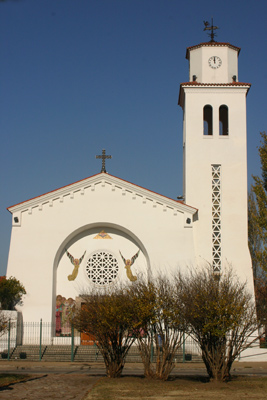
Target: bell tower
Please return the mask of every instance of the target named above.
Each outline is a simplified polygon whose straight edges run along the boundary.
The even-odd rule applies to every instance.
[[[186,58],[189,62],[189,81],[180,84],[179,103],[183,110],[183,147],[184,199],[187,204],[198,208],[198,216],[194,223],[194,236],[196,252],[198,256],[197,262],[206,261],[212,264],[215,273],[219,274],[225,263],[232,264],[234,269],[239,271],[238,275],[252,282],[252,272],[251,261],[248,249],[247,222],[247,155],[246,122],[246,97],[250,87],[249,83],[238,82],[238,56],[241,49],[229,43],[216,42],[212,40],[187,48]]]

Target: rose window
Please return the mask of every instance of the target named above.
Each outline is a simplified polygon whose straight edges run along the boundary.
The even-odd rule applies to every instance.
[[[101,251],[91,255],[87,262],[86,269],[87,274],[89,278],[94,284],[101,285],[106,285],[112,283],[117,277],[119,268],[118,266],[118,262],[114,256],[106,251]]]

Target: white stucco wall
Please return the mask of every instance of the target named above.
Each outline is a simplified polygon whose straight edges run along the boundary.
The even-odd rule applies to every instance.
[[[199,47],[195,48],[190,51],[189,64],[189,81],[193,81],[193,75],[196,75],[197,82],[202,83],[229,83],[233,81],[233,76],[235,75],[238,81],[238,52],[232,48],[227,46],[228,45],[222,46],[213,46],[208,46]],[[221,66],[218,68],[211,68],[209,64],[209,58],[216,56],[220,58],[222,62]]]
[[[192,264],[194,260],[193,224],[186,224],[186,218],[191,219],[196,210],[174,201],[137,187],[105,174],[100,174],[83,182],[37,198],[9,209],[19,218],[19,222],[13,224],[7,273],[22,281],[27,291],[22,310],[24,321],[52,321],[54,317],[55,299],[57,294],[69,297],[77,295],[90,284],[85,272],[86,263],[91,253],[100,250],[110,250],[119,262],[119,279],[127,280],[124,265],[119,253],[120,250],[125,258],[131,258],[140,248],[140,254],[131,269],[134,274],[158,273],[160,270],[171,274],[177,267]],[[86,254],[80,267],[77,281],[68,281],[67,277],[72,271],[73,267],[65,252],[66,247],[75,258],[80,258],[86,250]],[[101,230],[105,230],[113,239],[93,239]]]
[[[131,268],[134,277],[153,275],[162,272],[171,275],[180,268],[212,262],[212,183],[211,164],[221,165],[221,234],[222,268],[231,263],[239,278],[246,281],[253,292],[252,268],[247,242],[247,188],[246,95],[250,85],[224,85],[232,82],[232,76],[237,74],[237,49],[226,46],[195,47],[190,54],[190,81],[193,74],[197,76],[197,85],[182,84],[180,102],[184,111],[184,188],[185,202],[194,208],[159,195],[104,173],[86,179],[9,208],[13,222],[7,276],[14,276],[23,283],[27,291],[22,309],[24,322],[33,321],[55,322],[55,301],[57,295],[74,298],[88,289],[91,283],[86,272],[86,266],[89,258],[94,252],[105,251],[112,253],[118,262],[118,281],[127,282],[126,271],[119,252],[128,260],[140,249],[140,254]],[[213,109],[213,136],[203,136],[203,107],[209,103]],[[219,109],[220,105],[227,105],[229,112],[229,136],[219,136]],[[72,282],[67,279],[74,268],[65,252],[66,248],[74,258],[79,258],[87,251],[79,269],[78,277]],[[210,69],[208,59],[217,54],[222,60],[222,65],[217,69]],[[113,239],[94,239],[102,229]]]
[[[233,48],[219,44],[213,43],[189,49],[190,71],[190,80],[192,74],[198,75],[196,84],[181,84],[180,103],[184,111],[184,125],[183,129],[184,151],[184,189],[185,203],[193,205],[199,209],[198,218],[194,226],[194,235],[196,247],[196,254],[199,258],[199,262],[212,261],[212,178],[211,165],[220,165],[221,173],[221,210],[221,255],[222,265],[232,264],[239,278],[248,282],[249,289],[254,292],[251,260],[248,248],[247,221],[247,148],[246,125],[246,97],[250,84],[234,84],[231,76],[238,75],[237,64],[238,48]],[[219,109],[221,105],[226,105],[228,109],[229,132],[228,136],[219,136]],[[213,116],[212,115],[213,132],[212,136],[203,135],[203,110],[205,105],[211,105]],[[214,55],[219,56],[222,61],[221,67],[215,69],[211,68],[208,63],[209,57]]]

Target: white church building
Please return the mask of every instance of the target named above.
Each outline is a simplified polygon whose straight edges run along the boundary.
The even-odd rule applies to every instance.
[[[54,336],[64,335],[64,320],[72,304],[93,285],[104,288],[119,281],[132,282],[143,276],[153,276],[162,270],[169,274],[192,265],[196,266],[210,263],[217,274],[230,263],[242,281],[247,280],[250,289],[254,291],[251,259],[248,248],[247,217],[247,143],[246,120],[246,98],[251,84],[238,81],[238,56],[241,49],[231,44],[210,41],[187,48],[186,57],[189,63],[189,80],[180,84],[179,104],[183,110],[183,170],[184,176],[183,201],[172,199],[106,173],[104,165],[101,173],[7,208],[12,215],[12,230],[7,272],[7,277],[14,276],[23,283],[27,291],[22,308],[23,321],[35,321],[56,322]],[[103,164],[106,157],[103,151]]]

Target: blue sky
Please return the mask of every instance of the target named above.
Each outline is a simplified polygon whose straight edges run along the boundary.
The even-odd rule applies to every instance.
[[[177,104],[180,83],[188,80],[188,63],[185,58],[186,48],[208,40],[203,23],[213,16],[215,25],[219,26],[217,41],[228,42],[242,49],[239,58],[239,81],[250,82],[252,86],[247,99],[248,155],[248,182],[251,183],[251,175],[261,174],[257,147],[260,139],[259,131],[267,130],[267,109],[266,105],[267,71],[267,1],[224,1],[130,0],[0,0],[0,132],[1,136],[0,209],[0,275],[5,274],[11,233],[11,216],[6,207],[100,172],[102,163],[94,158],[104,148],[113,158],[107,161],[107,172],[172,198],[182,194],[182,111]]]

